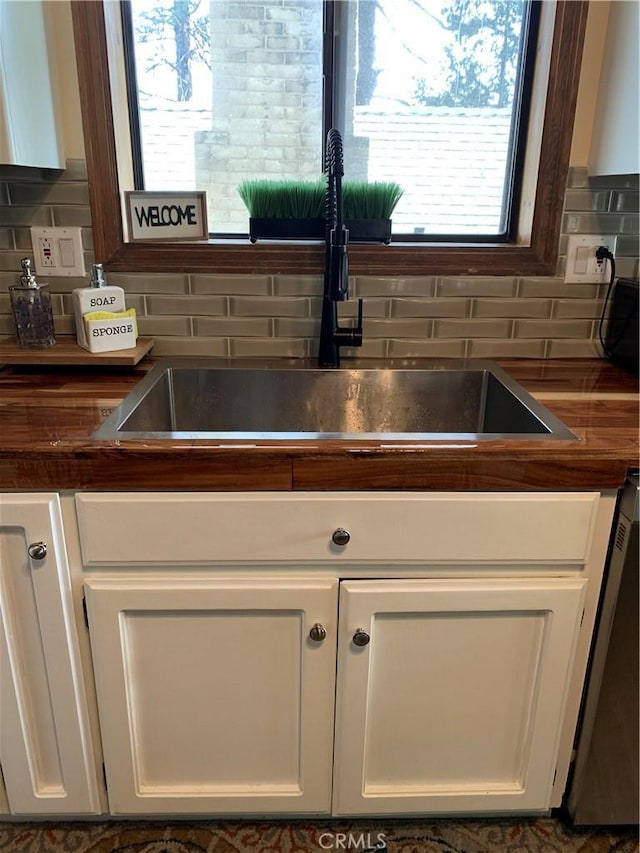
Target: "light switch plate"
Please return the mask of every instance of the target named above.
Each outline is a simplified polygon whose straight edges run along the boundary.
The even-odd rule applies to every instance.
[[[58,276],[85,276],[85,269],[80,227],[31,227],[31,239],[35,261],[35,273],[49,277]]]
[[[564,281],[568,283],[608,283],[611,272],[611,266],[609,261],[605,259],[599,263],[596,257],[596,251],[601,246],[605,246],[614,256],[618,237],[611,235],[569,235],[568,240]]]

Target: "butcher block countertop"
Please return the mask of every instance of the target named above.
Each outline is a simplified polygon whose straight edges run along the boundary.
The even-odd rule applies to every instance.
[[[0,370],[0,490],[372,490],[412,489],[433,490],[566,490],[616,489],[623,485],[627,469],[639,466],[638,379],[603,360],[523,360],[495,359],[497,363],[555,415],[578,437],[577,441],[551,440],[405,443],[385,448],[374,442],[350,441],[265,442],[247,448],[211,441],[95,441],[91,435],[150,368],[151,358],[134,367],[51,368],[6,366]]]

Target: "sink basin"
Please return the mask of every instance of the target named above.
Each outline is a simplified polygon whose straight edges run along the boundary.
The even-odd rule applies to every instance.
[[[99,439],[214,439],[250,442],[261,440],[365,440],[390,441],[534,439],[576,439],[572,433],[507,374],[491,362],[429,362],[427,367],[401,369],[348,367],[343,369],[220,366],[214,359],[161,359],[93,436]]]

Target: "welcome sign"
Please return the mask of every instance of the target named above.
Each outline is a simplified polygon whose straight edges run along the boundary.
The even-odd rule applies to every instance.
[[[206,192],[192,192],[126,191],[125,198],[129,237],[129,241],[169,241],[200,240],[208,238]]]

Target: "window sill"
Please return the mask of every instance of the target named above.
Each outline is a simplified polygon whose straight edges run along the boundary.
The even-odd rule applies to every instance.
[[[139,271],[160,272],[204,272],[253,274],[270,273],[322,274],[324,267],[324,244],[320,242],[300,242],[274,241],[253,244],[239,240],[212,240],[207,243],[122,243],[107,260],[108,270],[126,272]],[[394,243],[390,245],[376,244],[351,244],[349,248],[349,267],[351,275],[401,276],[455,275],[555,275],[557,261],[555,253],[547,259],[530,246],[519,246],[511,244],[471,245]]]

